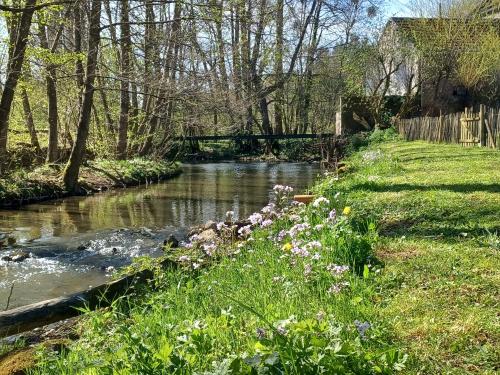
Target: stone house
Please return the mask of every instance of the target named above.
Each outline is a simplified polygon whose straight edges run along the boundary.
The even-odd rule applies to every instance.
[[[425,59],[421,58],[416,49],[415,42],[415,35],[423,30],[427,33],[426,37],[433,38],[433,33],[428,31],[444,26],[453,26],[454,19],[440,18],[421,18],[393,17],[388,21],[382,34],[380,46],[384,53],[391,54],[391,59],[398,61],[398,69],[390,78],[390,86],[387,96],[402,96],[417,95],[419,99],[420,111],[424,114],[436,115],[440,113],[460,112],[464,107],[474,104],[475,99],[466,87],[460,83],[454,74],[453,66],[456,56],[444,57],[434,60],[432,54]],[[475,15],[480,14],[489,28],[492,24],[500,33],[500,0],[481,1],[472,11]],[[426,74],[430,69],[434,69],[437,73],[432,75]]]

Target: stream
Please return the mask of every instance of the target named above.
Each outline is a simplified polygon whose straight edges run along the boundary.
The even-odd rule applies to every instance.
[[[270,199],[272,187],[276,184],[285,184],[293,187],[296,192],[302,192],[314,182],[319,172],[319,165],[303,163],[229,162],[221,163],[183,164],[183,174],[170,180],[150,185],[116,190],[85,197],[73,197],[24,206],[15,210],[0,210],[0,240],[7,237],[16,239],[0,248],[0,259],[21,252],[30,253],[31,257],[19,262],[0,260],[0,311],[4,310],[13,284],[9,309],[79,291],[108,281],[112,270],[131,263],[135,257],[144,255],[155,256],[162,255],[160,245],[171,233],[179,239],[184,239],[190,227],[212,220],[223,220],[226,212],[231,209],[239,219],[245,218],[266,204]]]

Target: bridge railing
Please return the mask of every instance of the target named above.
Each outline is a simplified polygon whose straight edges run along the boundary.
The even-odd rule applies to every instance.
[[[276,134],[268,135],[215,135],[195,136],[175,137],[174,140],[181,141],[205,141],[240,140],[276,140],[299,139],[318,139],[334,137],[336,134],[328,133],[321,134],[296,134],[280,135]]]

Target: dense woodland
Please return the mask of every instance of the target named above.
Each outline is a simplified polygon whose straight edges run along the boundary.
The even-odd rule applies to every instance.
[[[285,134],[333,131],[340,98],[358,98],[378,124],[387,124],[392,114],[385,110],[386,99],[394,76],[409,54],[401,53],[401,48],[381,44],[381,34],[386,20],[382,16],[385,3],[380,0],[310,0],[306,1],[256,0],[161,1],[149,0],[74,0],[70,1],[4,0],[1,6],[4,40],[0,64],[2,83],[2,95],[0,103],[0,158],[5,161],[10,150],[29,149],[50,163],[69,161],[63,174],[67,189],[75,188],[80,166],[86,155],[122,159],[132,156],[156,157],[165,155],[175,136],[210,134]],[[449,34],[458,34],[447,28],[446,32],[427,30],[435,35],[441,32],[443,43],[425,43],[429,36],[421,33],[420,53],[434,54],[437,49],[444,60],[450,56],[441,52],[456,50],[456,42],[450,42]],[[423,76],[409,75],[408,91],[403,100],[402,112],[408,112]],[[471,80],[470,86],[479,86],[490,73],[498,54],[491,56],[491,45],[485,44],[488,53],[487,66]],[[446,10],[450,16],[457,8],[452,1]],[[461,29],[460,35],[465,38],[477,33]],[[498,35],[487,43],[498,46]],[[463,70],[470,74],[470,58]],[[441,64],[431,74],[442,74]],[[430,0],[427,9],[437,9]]]

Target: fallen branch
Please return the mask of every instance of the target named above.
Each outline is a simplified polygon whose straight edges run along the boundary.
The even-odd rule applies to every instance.
[[[95,287],[66,296],[40,302],[5,311],[0,313],[0,337],[4,337],[26,331],[75,316],[81,313],[79,309],[84,308],[94,309],[100,307],[109,306],[113,300],[121,296],[129,294],[134,290],[134,286],[144,283],[154,278],[154,273],[151,269],[146,269],[124,277],[112,282],[103,284]],[[178,264],[168,259],[161,261],[160,266],[166,268],[177,268]]]

